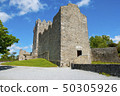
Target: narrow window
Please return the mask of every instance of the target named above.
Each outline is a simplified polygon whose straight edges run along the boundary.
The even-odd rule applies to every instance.
[[[82,55],[82,50],[77,50],[77,57],[81,55]]]

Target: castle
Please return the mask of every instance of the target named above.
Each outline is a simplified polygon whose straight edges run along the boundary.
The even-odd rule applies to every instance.
[[[61,6],[59,11],[53,19],[53,23],[49,21],[47,22],[44,20],[42,23],[40,19],[37,20],[34,28],[33,47],[32,53],[30,54],[26,53],[21,50],[20,52],[21,56],[23,52],[24,53],[26,54],[24,58],[22,56],[18,59],[20,60],[24,60],[26,56],[26,59],[37,58],[44,58],[60,66],[70,66],[70,64],[74,62],[77,63],[78,61],[82,61],[78,63],[89,64],[91,63],[90,50],[88,37],[87,18],[87,17],[80,12],[80,10],[77,5],[73,4],[69,4],[66,6]]]
[[[88,32],[87,21],[87,17],[80,12],[80,10],[77,5],[73,4],[69,4],[66,6],[61,6],[59,11],[53,19],[53,23],[49,21],[47,23],[44,19],[43,23],[39,18],[36,22],[34,29],[33,46],[32,53],[29,53],[25,51],[21,50],[20,51],[19,56],[19,60],[24,60],[36,58],[44,58],[58,65],[59,66],[69,66],[72,64],[70,63],[79,64],[91,64],[91,49],[89,45]],[[94,49],[93,53],[95,51]],[[94,57],[96,57],[95,55]]]

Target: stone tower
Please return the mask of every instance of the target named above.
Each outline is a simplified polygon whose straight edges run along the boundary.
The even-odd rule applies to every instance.
[[[39,34],[44,34],[42,33],[46,30],[44,29],[47,29],[50,24],[51,24],[53,23],[49,21],[47,24],[45,20],[42,22],[41,21],[39,18],[36,22],[33,32],[34,32],[33,42],[33,46],[32,53],[33,58],[38,58],[38,48],[39,44],[38,46],[39,38]]]
[[[49,21],[50,22],[46,22],[45,19],[42,23],[40,19],[37,20],[36,23],[34,30],[33,50],[32,53],[33,57],[44,58],[49,60],[54,63],[55,63],[60,66],[70,66],[71,63],[82,64],[90,64],[91,62],[90,51],[88,35],[87,21],[87,17],[83,15],[77,5],[73,4],[69,4],[66,6],[62,6],[59,11],[53,19],[53,23]]]
[[[87,17],[80,12],[80,10],[77,5],[72,4],[68,4],[68,6],[62,6],[60,10],[61,14],[61,64],[62,62],[64,66],[65,65],[68,64],[72,62],[80,64],[84,64],[85,63],[89,64],[91,63],[90,54],[90,49],[88,35],[87,18]],[[79,61],[80,59],[80,63]]]

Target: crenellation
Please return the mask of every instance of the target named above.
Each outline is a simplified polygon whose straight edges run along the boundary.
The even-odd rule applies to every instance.
[[[33,47],[32,56],[39,58],[43,58],[47,59],[52,62],[60,66],[70,66],[71,63],[75,62],[79,63],[81,59],[83,61],[79,64],[84,63],[90,64],[91,63],[91,59],[89,56],[90,50],[88,37],[87,20],[85,16],[80,12],[80,10],[77,5],[73,4],[67,4],[69,5],[60,7],[59,12],[55,15],[53,19],[53,23],[50,21],[46,22],[45,20],[41,21],[39,18],[36,22],[36,24],[34,30],[34,34]],[[82,54],[79,54],[78,56],[78,51],[82,52]],[[83,60],[87,59],[86,60],[86,61]]]
[[[66,6],[61,6],[58,13],[54,16],[53,21],[54,22],[48,21],[47,23],[44,19],[42,22],[39,18],[36,22],[35,25],[33,32],[34,32],[33,41],[33,43],[32,54],[25,52],[27,51],[21,50],[20,51],[19,56],[19,60],[24,60],[38,58],[44,58],[58,65],[59,66],[63,67],[67,66],[71,66],[72,63],[77,64],[91,64],[91,58],[93,62],[94,61],[98,61],[109,62],[107,61],[114,62],[120,62],[120,60],[117,54],[117,49],[115,48],[95,48],[91,50],[89,42],[88,34],[87,17],[80,12],[80,10],[77,5],[71,3]],[[113,59],[114,57],[114,61]]]

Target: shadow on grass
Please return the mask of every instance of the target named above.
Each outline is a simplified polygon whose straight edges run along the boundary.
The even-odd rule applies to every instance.
[[[9,66],[0,66],[0,71],[7,70],[15,67]]]

